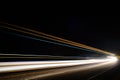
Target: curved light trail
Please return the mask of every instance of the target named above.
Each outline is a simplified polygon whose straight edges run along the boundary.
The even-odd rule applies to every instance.
[[[39,70],[46,69],[46,71],[33,72],[30,73],[20,74],[10,76],[8,75],[9,76],[0,77],[0,79],[10,80],[9,79],[11,78],[13,80],[21,80],[19,77],[22,77],[22,80],[25,80],[27,79],[28,80],[39,78],[39,79],[41,78],[58,75],[68,73],[73,73],[73,72],[86,70],[93,69],[105,68],[105,67],[109,66],[109,68],[114,66],[116,65],[118,60],[117,58],[112,56],[108,56],[107,58],[103,59],[96,59],[80,60],[68,60],[52,61],[37,61],[21,62],[1,62],[0,67],[0,73],[16,72],[19,73],[19,71],[34,70]],[[75,68],[73,67],[76,66]],[[52,71],[54,72],[51,72]]]
[[[11,80],[13,80],[17,79],[18,80],[29,80],[39,78],[55,75],[62,74],[64,74],[68,72],[80,71],[84,70],[101,68],[106,67],[115,66],[118,61],[118,59],[113,53],[96,48],[79,43],[78,43],[64,39],[54,36],[50,35],[40,32],[30,29],[22,27],[16,26],[17,25],[6,24],[9,26],[0,25],[0,27],[15,31],[26,34],[32,36],[38,37],[38,39],[43,38],[49,41],[46,42],[49,42],[54,41],[51,43],[63,44],[68,46],[68,45],[76,48],[76,47],[80,49],[81,48],[87,50],[89,50],[95,52],[107,54],[106,57],[107,58],[95,59],[79,60],[64,60],[44,61],[34,61],[14,62],[0,62],[0,74],[4,73],[13,72],[27,71],[31,70],[35,70],[52,69],[50,70],[41,72],[32,73],[20,74],[15,76],[15,75],[4,77],[0,77],[0,79],[6,79],[6,80],[10,78],[15,78]],[[40,58],[37,56],[32,56],[26,57],[26,55],[23,57],[30,58]],[[19,79],[20,76],[24,77],[22,78],[24,79]],[[7,58],[14,58],[12,57],[6,57]],[[75,67],[76,65],[76,68],[71,68],[74,67]],[[64,69],[59,69],[59,68],[63,68]],[[5,57],[1,57],[1,58],[5,58]],[[39,73],[39,75],[35,75],[38,74]],[[0,54],[3,55],[5,54]],[[49,72],[52,71],[54,72]],[[52,70],[53,69],[55,70]]]

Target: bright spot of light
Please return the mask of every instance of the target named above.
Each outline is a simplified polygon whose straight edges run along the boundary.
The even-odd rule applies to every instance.
[[[107,58],[114,62],[117,62],[118,60],[119,59],[115,56],[107,56]]]

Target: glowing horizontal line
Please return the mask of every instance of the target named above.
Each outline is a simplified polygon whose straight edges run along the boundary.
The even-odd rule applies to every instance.
[[[106,59],[99,59],[85,60],[68,60],[64,61],[66,60],[62,61],[43,61],[33,62],[35,61],[31,62],[1,62],[0,67],[0,72],[10,72],[13,71],[11,72],[16,71],[26,70],[39,69],[49,68],[58,67],[72,66],[79,65],[89,64],[96,63],[111,62],[116,62],[117,60],[117,58],[113,57],[109,57]]]

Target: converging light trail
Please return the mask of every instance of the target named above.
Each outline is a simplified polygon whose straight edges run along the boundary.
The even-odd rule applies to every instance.
[[[40,61],[26,62],[1,62],[0,65],[0,72],[10,72],[14,71],[12,72],[16,71],[27,70],[36,69],[47,68],[60,67],[71,66],[80,65],[91,64],[96,63],[107,62],[111,62],[112,63],[117,61],[117,58],[110,56],[108,58],[104,59],[97,59],[83,60],[73,60],[59,61]]]
[[[75,47],[79,47],[85,49],[90,50],[94,52],[98,52],[110,55],[115,55],[113,53],[106,51],[96,48],[89,46],[79,43],[74,42],[69,40],[64,39],[54,36],[47,34],[34,30],[31,29],[18,26],[9,24],[7,23],[3,23],[1,24],[5,24],[0,26],[0,27],[8,29],[19,32],[27,34],[38,37],[50,40],[57,42],[63,43],[66,44],[71,45]],[[9,26],[4,26],[4,25],[8,25]]]
[[[108,68],[114,66],[115,66],[118,61],[118,57],[114,54],[110,52],[106,51],[96,48],[79,43],[74,42],[69,40],[64,39],[54,36],[47,34],[34,30],[28,28],[20,27],[18,26],[5,23],[6,24],[2,23],[2,26],[0,23],[0,27],[6,29],[19,32],[19,33],[26,34],[21,36],[23,36],[32,39],[38,40],[44,42],[51,43],[55,44],[69,47],[73,48],[80,49],[88,51],[96,52],[97,53],[106,54],[104,59],[102,57],[98,59],[94,58],[95,59],[79,60],[63,60],[45,61],[30,61],[12,62],[0,62],[0,74],[8,73],[13,72],[20,73],[18,72],[25,71],[31,71],[31,73],[19,74],[18,76],[18,74],[10,76],[9,75],[2,77],[0,75],[0,79],[9,80],[11,77],[11,80],[28,80],[40,78],[55,75],[68,73],[67,72],[81,71],[83,70],[94,69],[108,67]],[[41,56],[33,55],[28,55],[30,56],[19,54],[11,54],[11,56],[10,56],[6,54],[0,54],[1,56],[0,58],[32,58],[30,59],[37,58],[41,58]],[[42,70],[45,69],[47,71],[35,72],[34,73],[30,70]],[[18,78],[22,76],[22,79]],[[58,56],[58,57],[62,59],[63,58]],[[49,70],[47,70],[47,69],[51,69]],[[52,55],[51,57],[53,58]],[[54,72],[51,72],[52,71]]]
[[[34,73],[30,73],[27,75],[28,74],[21,75],[23,74],[10,76],[4,77],[0,77],[0,79],[8,78],[8,80],[9,80],[10,77],[14,79],[12,80],[22,80],[18,78],[21,76],[23,76],[23,78],[21,79],[26,80],[26,79],[29,80],[37,78],[41,78],[54,75],[69,73],[77,71],[86,70],[92,69],[103,68],[107,66],[112,67],[110,66],[115,66],[118,60],[117,58],[112,56],[108,56],[107,58],[103,59],[96,59],[80,60],[68,60],[52,61],[37,61],[21,62],[1,62],[0,67],[0,73],[15,72],[30,70],[51,69],[50,71],[52,71],[52,69],[54,69],[53,72],[49,72],[49,70],[40,72],[39,71],[39,75],[37,75]],[[74,66],[78,66],[80,67],[73,68],[71,67]],[[59,71],[59,68],[63,68],[62,70],[60,69]],[[29,75],[31,75],[31,76],[27,76]],[[33,75],[30,74],[35,74]],[[70,67],[72,68],[69,68]]]

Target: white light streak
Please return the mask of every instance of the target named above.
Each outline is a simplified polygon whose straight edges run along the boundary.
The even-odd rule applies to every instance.
[[[68,60],[64,61],[66,60],[62,61],[39,61],[25,62],[1,62],[0,65],[0,73],[5,72],[11,72],[18,71],[29,70],[40,69],[51,68],[62,67],[73,66],[80,65],[89,64],[98,63],[102,63],[107,62],[116,63],[118,59],[116,57],[112,56],[108,56],[107,58],[103,59],[96,59],[82,60]]]

